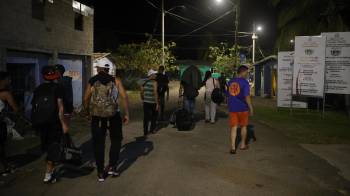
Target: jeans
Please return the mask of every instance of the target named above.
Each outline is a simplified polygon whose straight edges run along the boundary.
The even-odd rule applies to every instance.
[[[156,104],[154,103],[150,103],[144,102],[144,119],[143,123],[144,131],[144,135],[146,135],[150,132],[148,131],[154,132],[156,128],[157,114],[158,116],[156,109]],[[149,130],[149,126],[150,124],[150,128]]]
[[[104,172],[105,147],[106,133],[108,129],[111,142],[109,153],[109,166],[116,167],[118,162],[123,136],[122,133],[122,119],[119,112],[111,118],[103,118],[94,116],[92,117],[91,126],[93,144],[94,152],[97,168],[98,173]]]
[[[185,97],[184,98],[184,109],[185,109],[192,115],[194,115],[195,107],[195,99],[189,99]]]

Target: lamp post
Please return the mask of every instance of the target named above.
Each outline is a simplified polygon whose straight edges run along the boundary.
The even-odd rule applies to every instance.
[[[239,64],[238,63],[238,53],[239,55],[238,48],[238,32],[239,18],[239,14],[240,0],[230,0],[227,2],[230,2],[233,7],[233,10],[235,13],[234,25],[235,25],[234,37],[235,45],[234,43],[235,53],[235,65]],[[217,4],[219,4],[223,3],[223,0],[215,0]]]
[[[165,14],[170,12],[171,11],[177,8],[185,8],[185,6],[184,5],[178,6],[176,6],[168,10],[165,10],[164,7],[164,0],[162,0],[161,10],[162,26],[162,66],[165,66]]]
[[[162,0],[162,14],[161,12],[162,18],[162,66],[165,66],[165,15],[164,4],[164,0]]]
[[[262,30],[262,26],[260,26],[256,27],[254,22],[253,27],[252,42],[253,42],[252,45],[252,61],[254,65],[255,61],[255,55],[256,43],[257,38],[258,40],[257,32],[263,31]]]

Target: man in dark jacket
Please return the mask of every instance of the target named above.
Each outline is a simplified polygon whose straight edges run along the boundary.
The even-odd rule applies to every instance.
[[[158,72],[156,76],[156,80],[158,85],[158,89],[157,89],[159,101],[160,106],[159,115],[160,120],[164,120],[165,101],[166,99],[168,102],[169,98],[169,81],[168,77],[165,73],[164,74],[165,70],[164,66],[160,66]],[[166,94],[166,98],[165,96]]]
[[[73,92],[72,81],[72,77],[63,75],[66,71],[64,66],[59,64],[56,64],[55,67],[59,75],[59,77],[58,82],[64,92],[63,96],[64,112],[64,118],[67,124],[70,124],[70,120],[72,116],[74,108],[73,103]]]

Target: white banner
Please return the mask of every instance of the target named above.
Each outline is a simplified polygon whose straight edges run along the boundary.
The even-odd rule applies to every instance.
[[[307,108],[307,104],[303,102],[297,101],[291,101],[292,97],[292,82],[293,74],[294,56],[294,52],[279,52],[278,55],[278,68],[277,72],[278,76],[277,85],[277,107],[290,107],[292,102],[294,108]]]
[[[326,38],[322,36],[295,36],[295,54],[294,58],[293,81],[293,95],[302,96],[323,97],[324,92],[325,72],[325,46]]]
[[[350,32],[337,32],[333,33],[322,33],[322,35],[326,37],[326,93],[341,94],[350,94]]]

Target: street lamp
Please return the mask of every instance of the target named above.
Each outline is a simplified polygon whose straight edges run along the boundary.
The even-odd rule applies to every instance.
[[[235,13],[235,31],[234,30],[235,35],[234,36],[235,44],[234,46],[236,55],[235,56],[235,65],[239,64],[238,63],[238,42],[237,44],[238,39],[237,39],[239,20],[239,12],[240,0],[228,0],[228,2],[230,2],[233,7],[234,8],[232,8]],[[217,4],[219,4],[223,3],[223,0],[215,0]]]
[[[177,8],[185,8],[185,6],[184,5],[178,6],[176,6],[168,10],[165,10],[164,7],[164,0],[162,0],[161,10],[162,14],[161,13],[162,21],[162,66],[165,66],[165,14]]]
[[[257,32],[261,32],[263,30],[262,26],[258,26],[256,27],[254,23],[253,25],[253,31],[252,38],[253,42],[252,46],[253,44],[252,51],[252,61],[254,65],[255,61],[255,56],[256,40],[258,39]]]

